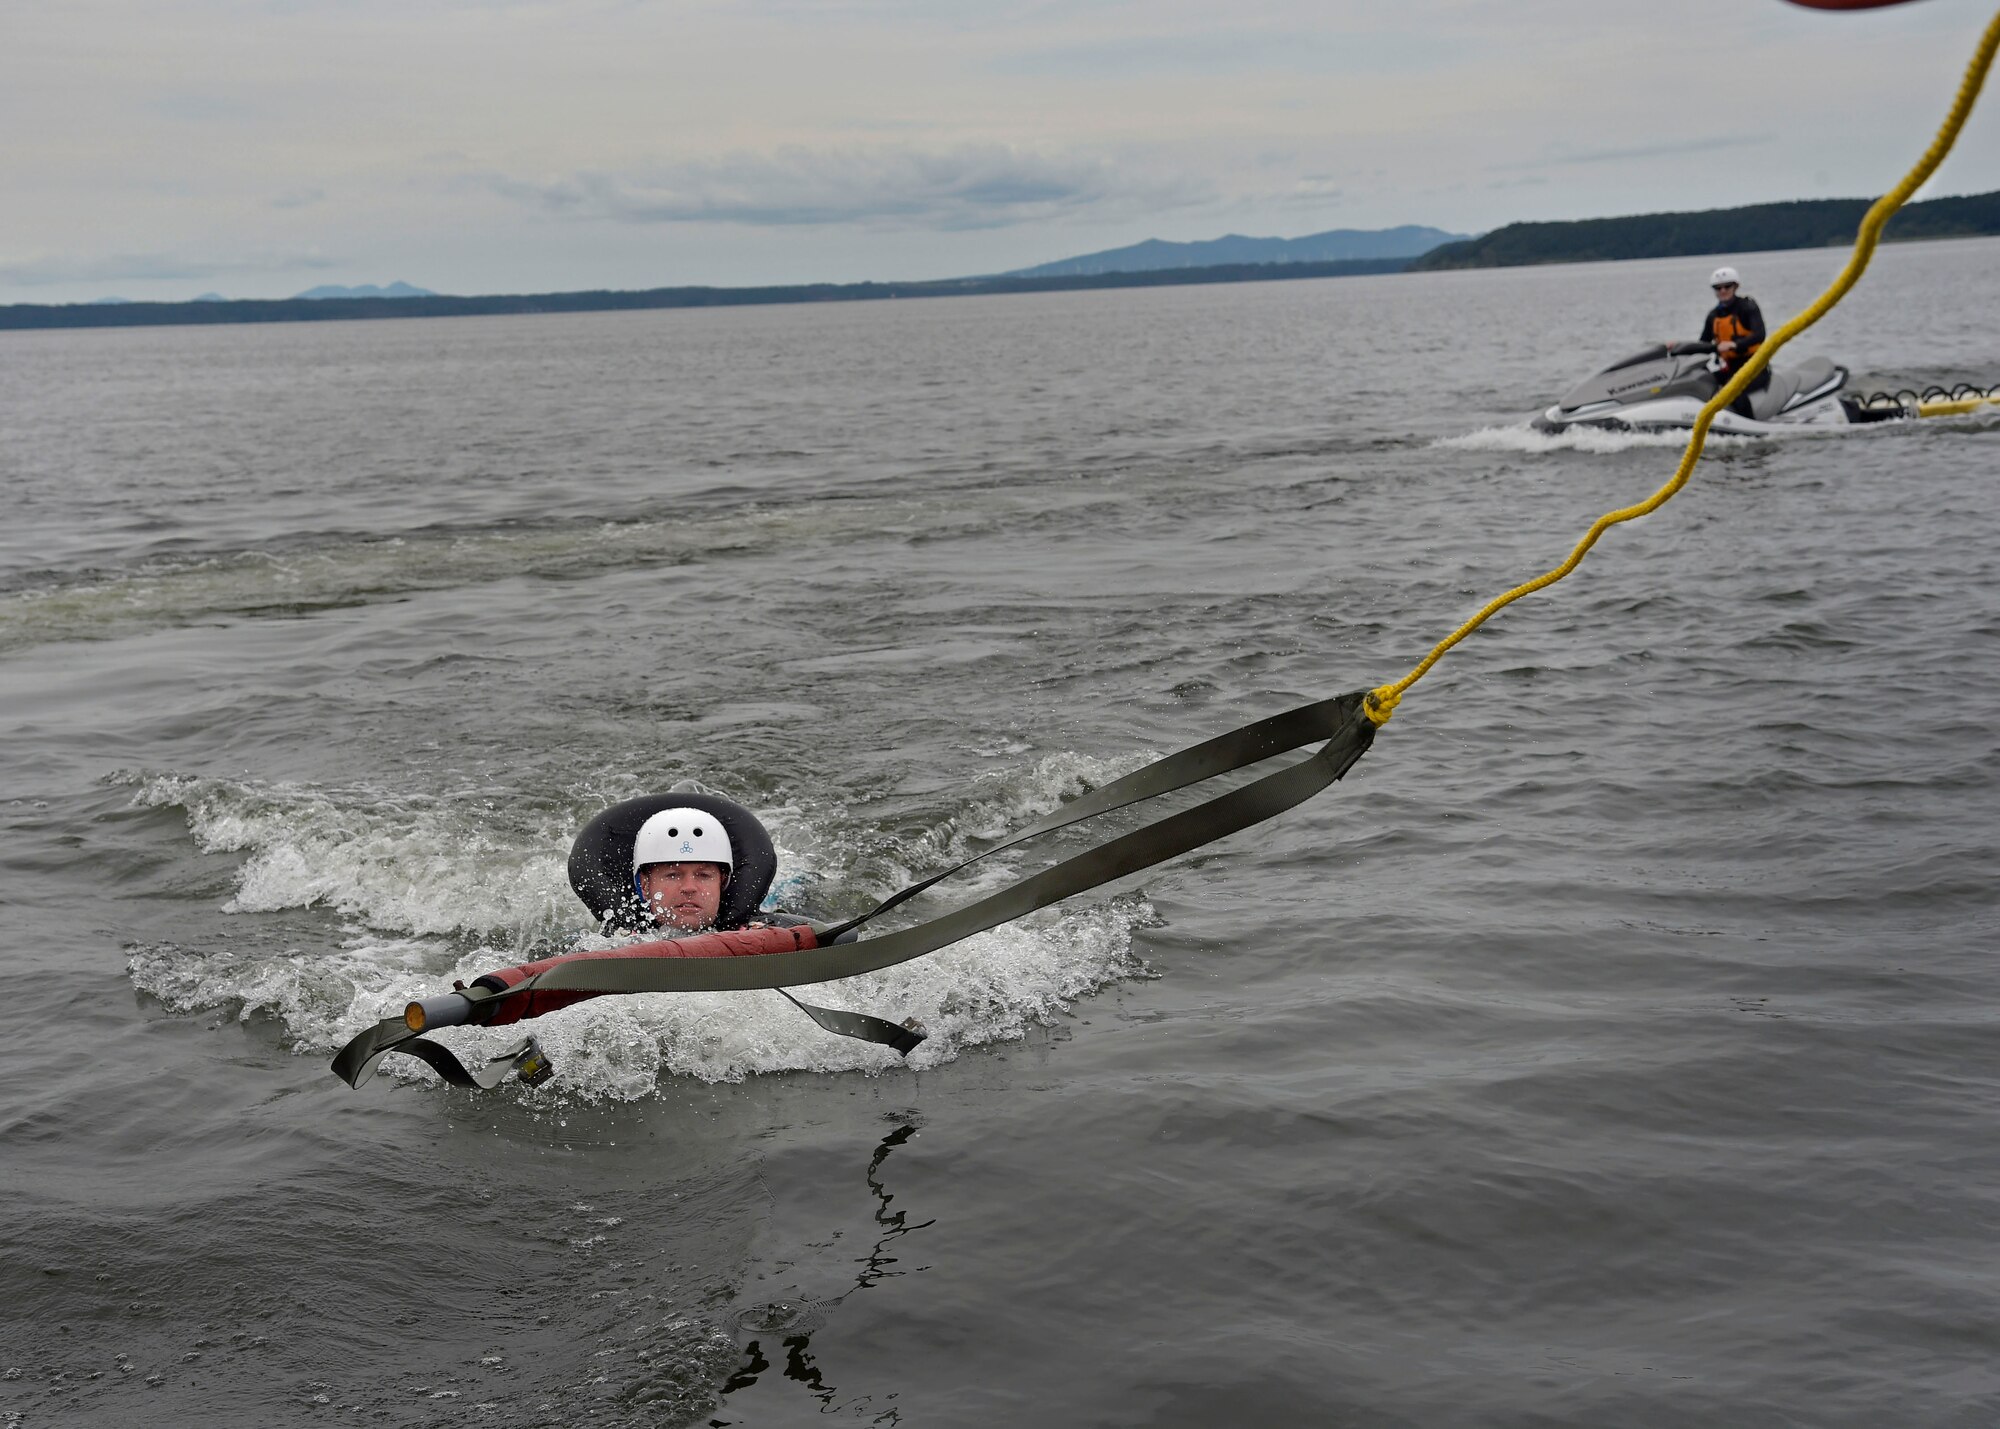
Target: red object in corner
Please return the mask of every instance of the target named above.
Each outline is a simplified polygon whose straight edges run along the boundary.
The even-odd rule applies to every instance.
[[[575,961],[644,958],[705,958],[754,956],[809,950],[819,946],[813,928],[803,926],[706,933],[604,950],[571,953],[485,974],[473,981],[499,991],[509,989],[550,968]],[[593,990],[564,989],[532,992],[500,1001],[492,1007],[492,1016],[475,1019],[487,1025],[503,1025],[539,1016],[609,993]]]
[[[1909,3],[1909,0],[1791,0],[1791,3],[1805,7],[1826,10],[1849,10],[1875,8],[1880,8],[1896,4]]]

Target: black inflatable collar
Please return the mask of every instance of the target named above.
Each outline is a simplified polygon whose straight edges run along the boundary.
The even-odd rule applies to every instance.
[[[776,852],[767,830],[748,809],[724,797],[693,793],[670,793],[638,797],[613,806],[594,817],[576,837],[568,862],[568,877],[574,891],[600,922],[623,931],[643,931],[654,926],[641,909],[633,886],[633,844],[642,825],[654,814],[671,808],[692,807],[715,816],[730,840],[735,861],[715,925],[720,931],[741,928],[754,918],[776,875]]]

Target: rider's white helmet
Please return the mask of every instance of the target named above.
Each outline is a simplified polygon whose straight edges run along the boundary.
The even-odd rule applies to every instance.
[[[1724,266],[1715,270],[1711,277],[1711,287],[1719,286],[1725,284],[1740,285],[1740,278],[1734,267]]]
[[[648,865],[660,863],[705,862],[720,864],[727,871],[733,871],[734,862],[732,845],[718,818],[712,814],[688,806],[656,812],[644,822],[634,840],[632,867],[635,876]]]

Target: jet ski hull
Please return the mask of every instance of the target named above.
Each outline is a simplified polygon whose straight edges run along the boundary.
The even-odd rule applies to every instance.
[[[1702,409],[1720,388],[1715,374],[1708,369],[1709,344],[1679,343],[1650,347],[1580,382],[1531,423],[1539,431],[1554,432],[1580,426],[1617,430],[1684,430],[1692,427]],[[1866,424],[1902,415],[1895,409],[1869,409],[1843,392],[1849,370],[1817,356],[1792,367],[1771,370],[1767,385],[1748,396],[1754,416],[1746,417],[1731,409],[1718,414],[1710,429],[1719,433],[1751,436],[1773,435],[1804,428],[1829,428]]]
[[[1582,417],[1566,414],[1560,405],[1550,407],[1531,421],[1537,431],[1556,432],[1577,426],[1616,431],[1691,430],[1706,401],[1683,396],[1634,404],[1616,413]],[[1847,407],[1836,395],[1806,411],[1795,411],[1776,421],[1757,421],[1725,408],[1711,423],[1712,432],[1739,435],[1775,435],[1803,429],[1856,425]]]

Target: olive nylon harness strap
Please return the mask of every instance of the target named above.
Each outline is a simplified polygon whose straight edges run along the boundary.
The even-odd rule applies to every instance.
[[[1374,726],[1361,715],[1362,692],[1354,692],[1276,715],[1161,759],[1074,801],[1001,844],[894,895],[869,913],[819,934],[823,940],[837,936],[977,861],[1032,837],[1246,767],[1311,742],[1326,740],[1319,752],[1236,789],[1122,835],[959,908],[914,926],[860,941],[751,958],[576,959],[562,962],[510,991],[577,989],[623,992],[678,992],[781,988],[847,978],[899,964],[1110,881],[1150,867],[1292,808],[1342,777],[1373,741]]]
[[[1274,715],[1164,757],[1072,801],[993,847],[898,892],[863,915],[819,932],[821,947],[752,957],[571,957],[482,1002],[494,1002],[535,991],[580,990],[614,993],[779,989],[846,978],[900,964],[1102,884],[1138,872],[1295,807],[1343,776],[1371,745],[1375,726],[1362,715],[1363,692],[1353,692]],[[1119,836],[943,915],[882,936],[837,944],[830,942],[981,860],[1045,833],[1237,771],[1320,740],[1319,751],[1237,788]],[[419,1056],[455,1086],[496,1086],[518,1062],[536,1070],[547,1064],[531,1038],[495,1058],[482,1074],[469,1073],[450,1050],[411,1032],[401,1018],[387,1018],[351,1041],[334,1060],[335,1072],[356,1087],[372,1075],[381,1057],[393,1051]],[[828,1031],[911,1050],[923,1034],[867,1015],[816,1007],[790,999]]]

